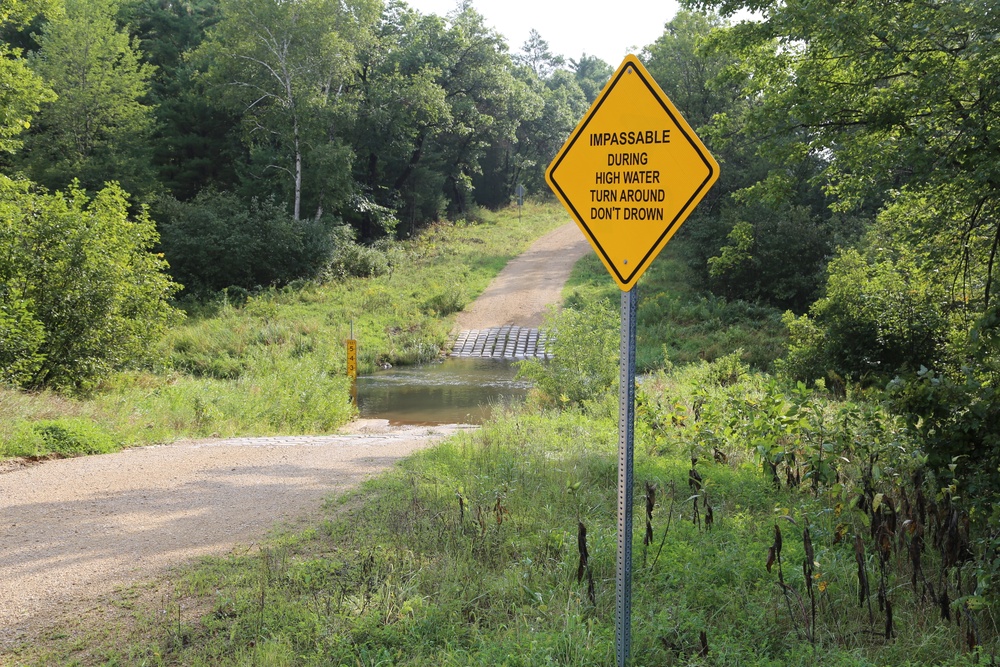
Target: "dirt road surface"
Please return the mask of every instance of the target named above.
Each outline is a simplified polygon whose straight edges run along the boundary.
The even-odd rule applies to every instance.
[[[47,625],[57,613],[112,592],[116,588],[142,581],[194,557],[224,553],[262,537],[271,527],[314,511],[326,497],[346,490],[417,450],[471,426],[390,426],[384,420],[366,420],[352,424],[343,435],[189,441],[170,445],[134,448],[113,454],[52,461],[16,469],[0,475],[0,645],[31,634],[37,624]]]
[[[132,449],[108,455],[59,460],[33,465],[0,461],[0,659],[5,648],[27,640],[76,613],[91,608],[115,589],[159,577],[172,567],[205,555],[221,555],[260,539],[273,527],[303,518],[320,506],[324,498],[344,491],[391,466],[414,451],[470,427],[461,425],[434,426],[391,426],[379,419],[353,423],[339,435],[192,441]],[[548,306],[559,302],[561,289],[575,261],[590,248],[576,226],[570,223],[544,236],[521,256],[510,263],[475,304],[459,316],[459,328],[476,328],[510,323],[536,327]]]
[[[456,317],[455,331],[487,328],[496,326],[513,325],[528,327],[538,327],[550,305],[560,303],[562,289],[575,263],[592,249],[576,223],[568,223],[548,233],[533,244],[528,250],[506,266],[478,298]]]

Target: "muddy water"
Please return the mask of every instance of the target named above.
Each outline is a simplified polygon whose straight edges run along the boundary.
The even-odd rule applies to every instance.
[[[507,361],[494,359],[449,358],[441,362],[420,366],[395,368],[357,379],[358,404],[361,417],[387,419],[394,423],[405,424],[481,423],[488,418],[495,406],[523,400],[530,386],[526,381],[515,379],[516,367]]]

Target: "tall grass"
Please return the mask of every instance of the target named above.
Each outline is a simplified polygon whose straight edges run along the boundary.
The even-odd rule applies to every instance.
[[[705,360],[709,362],[740,348],[745,361],[762,370],[771,370],[774,360],[784,355],[787,335],[781,320],[781,311],[771,307],[740,301],[730,301],[697,288],[692,272],[683,259],[683,240],[676,240],[655,259],[638,284],[637,342],[636,363],[641,372],[663,367],[665,363],[681,365]],[[589,256],[577,264],[564,291],[567,306],[581,305],[606,300],[616,309],[620,293],[595,255]]]

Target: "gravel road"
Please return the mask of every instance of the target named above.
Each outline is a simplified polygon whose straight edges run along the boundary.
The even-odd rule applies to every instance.
[[[0,476],[0,646],[31,635],[68,609],[84,606],[122,586],[149,579],[182,562],[203,555],[222,554],[262,537],[269,529],[315,510],[325,497],[342,492],[390,466],[416,450],[472,426],[389,426],[385,420],[362,420],[340,435],[188,441],[169,445],[134,448],[113,454],[58,460],[12,469]]]
[[[32,465],[14,461],[0,462],[0,664],[3,649],[27,640],[73,614],[92,607],[117,588],[159,577],[172,567],[203,555],[220,555],[255,542],[277,525],[307,516],[329,498],[388,468],[412,452],[470,427],[465,425],[427,426],[390,426],[383,420],[362,420],[336,435],[191,441],[131,449],[114,454],[58,460]],[[537,326],[549,305],[559,303],[561,290],[574,263],[590,249],[576,225],[567,224],[541,238],[524,254],[510,263],[477,301],[458,317],[457,328],[480,328],[505,324]]]
[[[524,253],[509,263],[478,298],[457,315],[454,331],[480,329],[511,324],[526,327],[539,327],[549,306],[561,303],[561,292],[575,263],[592,249],[576,223],[568,223],[548,233],[539,239]]]

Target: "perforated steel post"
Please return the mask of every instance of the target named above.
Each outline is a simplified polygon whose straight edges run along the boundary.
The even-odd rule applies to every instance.
[[[631,638],[632,525],[635,370],[636,319],[638,295],[637,289],[634,285],[630,290],[621,293],[620,389],[619,412],[618,509],[618,534],[616,580],[616,613],[615,646],[618,667],[624,667],[629,663]]]

